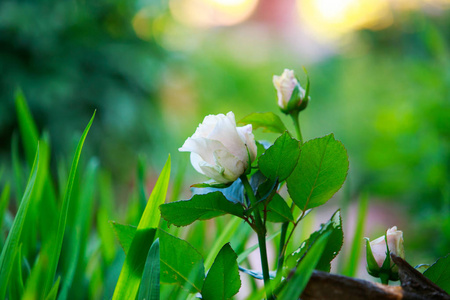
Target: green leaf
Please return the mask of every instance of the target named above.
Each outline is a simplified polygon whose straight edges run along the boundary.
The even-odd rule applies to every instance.
[[[165,201],[170,177],[170,172],[171,162],[170,155],[160,175],[150,196],[137,228],[136,232],[129,249],[114,292],[113,299],[135,299],[137,295],[146,259],[150,248],[153,242],[157,228],[160,222],[160,216],[157,207]]]
[[[296,166],[300,155],[300,145],[298,141],[290,136],[288,132],[284,132],[275,142],[272,146],[267,149],[263,155],[259,157],[258,165],[261,172],[268,178],[274,180],[278,178],[280,182],[286,179],[292,172]]]
[[[161,277],[161,283],[176,284],[192,292],[201,292],[205,275],[203,263],[203,259],[200,253],[187,242],[171,235],[164,231],[159,230],[160,242]]]
[[[278,298],[278,299],[283,300],[299,299],[300,296],[307,284],[313,272],[322,256],[322,254],[327,244],[328,239],[331,233],[327,232],[319,237],[310,250],[302,260],[296,269],[294,274],[289,274],[285,281],[286,283]]]
[[[219,189],[226,188],[230,187],[232,183],[218,183],[212,182],[214,183],[203,182],[205,183],[199,183],[191,185],[191,188],[214,188]]]
[[[195,195],[189,200],[178,201],[161,205],[160,208],[162,217],[170,223],[179,226],[185,226],[190,224],[199,219],[204,220],[220,216],[228,213],[240,217],[244,217],[244,209],[242,205],[238,203],[233,203],[227,200],[220,191],[210,193],[201,195]]]
[[[146,261],[139,291],[139,300],[160,300],[160,252],[159,237],[153,243],[149,251]]]
[[[271,222],[292,222],[294,221],[293,216],[291,210],[283,198],[277,193],[275,193],[272,198],[272,199],[268,204],[266,208],[267,212],[267,220]]]
[[[6,296],[6,290],[13,266],[14,266],[14,257],[18,251],[20,238],[27,215],[28,210],[32,193],[36,179],[36,175],[38,170],[39,158],[39,146],[38,146],[30,176],[17,213],[2,250],[0,257],[0,283],[0,299],[4,299]]]
[[[297,166],[287,180],[288,191],[292,199],[297,206],[304,211],[310,208],[316,207],[325,203],[340,189],[344,182],[347,175],[349,163],[346,151],[342,143],[334,139],[334,135],[331,134],[324,137],[308,141],[303,146]]]
[[[300,248],[292,253],[286,260],[286,267],[289,269],[296,265],[311,249],[321,236],[329,233],[329,237],[327,240],[326,247],[317,264],[316,269],[329,272],[331,267],[331,262],[339,252],[343,244],[343,235],[341,217],[340,210],[337,210],[328,222],[321,225],[321,228],[317,231],[311,234],[309,238],[303,243]]]
[[[45,249],[44,253],[48,256],[48,270],[45,272],[46,276],[45,283],[41,290],[43,295],[47,295],[51,288],[54,284],[54,280],[61,251],[66,225],[67,219],[74,182],[77,171],[82,149],[87,135],[95,117],[95,111],[90,121],[86,127],[80,139],[75,152],[65,192],[57,228],[56,237],[52,239],[49,245],[49,249]]]
[[[253,113],[245,117],[238,122],[240,124],[252,124],[253,130],[255,130],[258,128],[263,128],[264,132],[283,133],[287,130],[285,126],[281,120],[279,116],[271,112],[265,113]]]
[[[425,276],[432,281],[441,288],[450,294],[450,254],[446,256],[439,259],[426,270],[423,274]]]
[[[127,255],[133,239],[135,235],[137,228],[137,227],[130,225],[125,225],[118,223],[114,221],[110,221],[110,223],[116,236],[126,255]]]
[[[206,277],[202,290],[202,299],[209,300],[224,299],[228,299],[238,293],[241,285],[241,283],[237,261],[237,256],[231,247],[229,242],[222,247]]]

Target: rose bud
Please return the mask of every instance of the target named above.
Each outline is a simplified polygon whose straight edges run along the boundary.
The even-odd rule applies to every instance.
[[[387,230],[386,234],[370,242],[366,238],[367,265],[367,269],[369,274],[375,277],[385,277],[389,280],[398,280],[398,269],[390,258],[390,252],[404,259],[403,235],[402,231],[397,230],[397,226],[395,226]]]
[[[307,91],[304,90],[295,76],[294,71],[287,69],[286,68],[281,76],[273,75],[273,83],[277,91],[278,105],[283,112],[287,114],[296,111],[300,111],[306,108],[309,101],[308,91],[309,87],[309,80],[307,86]]]
[[[257,154],[257,149],[251,125],[242,126],[237,128],[234,113],[230,112],[226,115],[223,114],[206,116],[193,135],[187,139],[179,151],[184,152],[191,152],[191,163],[198,172],[205,175],[219,183],[226,183],[233,182],[243,174],[255,159]]]

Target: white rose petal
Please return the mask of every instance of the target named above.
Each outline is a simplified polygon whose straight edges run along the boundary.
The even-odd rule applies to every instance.
[[[230,111],[226,116],[222,114],[206,116],[193,135],[187,139],[179,151],[186,152],[191,152],[191,163],[198,172],[207,176],[220,183],[226,183],[234,181],[245,172],[249,165],[256,157],[256,145],[251,125],[240,127],[236,127],[235,115]]]

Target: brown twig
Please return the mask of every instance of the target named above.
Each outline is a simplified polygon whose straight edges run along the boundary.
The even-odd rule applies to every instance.
[[[314,271],[307,286],[301,296],[301,300],[329,300],[334,299],[367,300],[430,300],[437,299],[450,300],[450,296],[444,291],[416,270],[403,259],[395,255],[391,255],[393,260],[399,268],[399,275],[402,286],[389,286],[381,284],[320,271]]]

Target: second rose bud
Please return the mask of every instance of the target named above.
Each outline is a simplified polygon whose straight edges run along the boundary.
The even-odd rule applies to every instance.
[[[285,69],[281,76],[273,75],[273,83],[277,92],[278,101],[278,105],[283,113],[288,114],[295,112],[298,112],[306,108],[308,103],[310,99],[309,95],[309,82],[307,85],[306,90],[302,88],[298,80],[295,75],[293,70]]]

